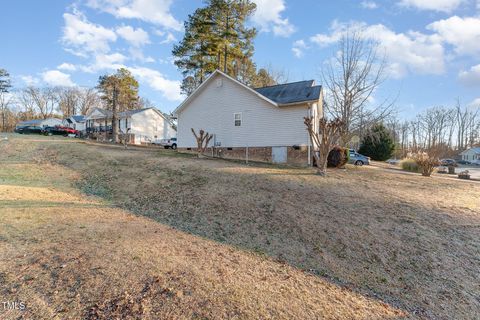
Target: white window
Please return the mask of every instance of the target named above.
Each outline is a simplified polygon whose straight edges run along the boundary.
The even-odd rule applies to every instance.
[[[236,127],[238,127],[242,125],[242,114],[240,113],[234,113],[234,123]]]

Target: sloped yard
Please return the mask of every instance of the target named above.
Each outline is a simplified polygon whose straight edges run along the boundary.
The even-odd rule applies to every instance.
[[[252,166],[222,161],[200,160],[168,151],[139,151],[60,140],[21,138],[16,137],[2,144],[0,179],[0,295],[5,299],[26,300],[28,317],[47,319],[73,318],[108,319],[121,315],[133,318],[237,319],[326,319],[445,318],[475,319],[480,317],[480,189],[476,185],[358,168],[331,172],[328,178],[317,177],[308,169],[279,168],[268,166]],[[16,311],[7,313],[8,317],[20,314]]]

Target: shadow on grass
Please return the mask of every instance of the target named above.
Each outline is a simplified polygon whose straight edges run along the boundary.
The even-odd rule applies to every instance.
[[[231,171],[225,172],[225,161],[218,162],[220,168],[215,168],[209,160],[199,161],[187,159],[183,162],[163,163],[156,153],[148,154],[135,152],[126,157],[111,153],[112,148],[88,147],[70,151],[69,158],[91,153],[94,161],[88,169],[82,170],[81,190],[110,200],[117,205],[130,211],[182,231],[263,255],[319,276],[341,287],[351,289],[370,298],[378,299],[417,316],[428,318],[447,317],[457,313],[467,317],[474,315],[478,303],[469,299],[473,293],[476,274],[475,256],[478,232],[460,227],[461,219],[447,210],[439,210],[416,203],[408,202],[377,190],[367,181],[352,183],[352,177],[320,178],[299,169],[267,165],[244,166],[234,161]],[[106,149],[109,157],[116,157],[115,164],[102,159]],[[274,169],[280,171],[273,173],[257,173],[258,169]],[[450,288],[461,287],[462,291],[445,289],[445,280]],[[73,170],[79,170],[74,163],[65,163]],[[358,188],[364,188],[373,191],[360,193]],[[462,270],[457,274],[452,274],[450,270]],[[310,174],[312,179],[303,181]]]

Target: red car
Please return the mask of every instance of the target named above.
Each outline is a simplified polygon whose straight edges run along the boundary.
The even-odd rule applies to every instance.
[[[68,127],[60,126],[56,126],[54,127],[48,127],[44,128],[43,133],[45,135],[61,135],[66,136],[70,134],[78,135],[79,133],[79,131]]]

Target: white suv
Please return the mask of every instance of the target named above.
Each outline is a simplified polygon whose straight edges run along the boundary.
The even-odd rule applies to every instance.
[[[162,146],[166,149],[171,148],[174,150],[178,149],[177,148],[177,138],[171,138],[169,139],[157,139],[152,142],[152,144]]]

